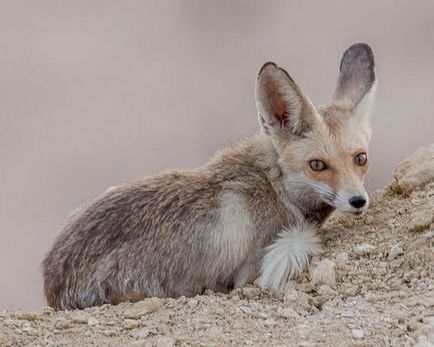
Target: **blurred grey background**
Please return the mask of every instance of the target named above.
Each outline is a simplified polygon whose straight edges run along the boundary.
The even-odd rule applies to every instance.
[[[219,148],[258,130],[253,86],[258,70],[265,61],[272,60],[285,67],[315,103],[324,103],[332,92],[342,52],[352,43],[362,41],[372,44],[376,56],[379,87],[377,104],[373,118],[374,135],[371,156],[373,163],[369,178],[372,190],[386,183],[394,166],[419,146],[434,141],[434,2],[394,0],[372,1],[202,1],[84,1],[80,0],[24,1],[2,0],[0,4],[0,267],[0,309],[15,307],[38,308],[44,304],[39,265],[69,212],[111,186],[170,167],[193,168],[202,164]]]

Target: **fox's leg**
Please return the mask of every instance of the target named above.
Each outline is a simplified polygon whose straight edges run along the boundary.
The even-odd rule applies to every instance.
[[[253,254],[245,260],[240,268],[237,273],[234,279],[234,289],[244,287],[247,283],[251,283],[257,278],[258,268],[258,261],[257,257]]]
[[[306,221],[302,221],[293,226],[283,230],[272,244],[266,248],[264,257],[263,257],[261,266],[260,285],[271,289],[278,290],[290,279],[299,276],[307,266],[309,261],[309,256],[315,255],[320,253],[322,249],[321,244],[321,240],[317,234],[318,230],[318,226]]]

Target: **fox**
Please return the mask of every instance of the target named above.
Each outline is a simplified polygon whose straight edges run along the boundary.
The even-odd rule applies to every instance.
[[[207,289],[224,294],[257,280],[260,287],[278,291],[305,271],[312,256],[322,253],[321,227],[335,210],[358,217],[368,209],[369,198],[363,182],[369,166],[368,146],[371,138],[370,116],[375,95],[376,84],[374,53],[367,43],[356,43],[345,50],[341,60],[335,90],[326,104],[315,106],[285,70],[273,62],[264,63],[257,76],[255,94],[260,131],[237,144],[222,149],[204,166],[191,170],[170,170],[111,188],[72,216],[60,232],[42,263],[44,292],[48,305],[57,310],[76,309],[128,301],[135,302],[148,297],[191,297],[203,294]]]

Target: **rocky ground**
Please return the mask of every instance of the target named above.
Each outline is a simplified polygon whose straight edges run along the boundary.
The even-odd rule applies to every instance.
[[[151,298],[134,304],[127,303],[116,306],[107,305],[83,310],[55,312],[48,307],[39,312],[12,310],[0,312],[0,346],[202,346],[247,345],[272,346],[434,346],[434,145],[422,148],[395,170],[393,182],[380,191],[374,194],[369,212],[358,219],[343,216],[333,217],[324,228],[325,253],[313,259],[309,271],[300,279],[291,283],[282,293],[275,293],[252,286],[237,290],[228,295],[209,293],[194,298],[164,299]]]

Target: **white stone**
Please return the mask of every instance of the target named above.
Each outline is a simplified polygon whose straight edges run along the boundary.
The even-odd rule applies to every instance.
[[[115,336],[117,334],[116,330],[110,329],[108,329],[104,331],[104,335],[109,336]]]
[[[199,303],[197,299],[189,299],[188,303],[187,303],[189,307],[196,307],[198,304]]]
[[[264,325],[269,326],[273,326],[277,324],[277,323],[273,318],[269,318],[263,321],[263,323]]]
[[[55,313],[55,310],[51,307],[44,307],[43,310],[43,314],[46,315],[50,315]]]
[[[25,322],[23,325],[21,330],[29,335],[37,335],[38,333],[38,331],[34,328],[31,326],[30,322]]]
[[[363,244],[357,245],[354,249],[355,253],[359,255],[368,255],[372,253],[376,248],[375,246],[365,243]]]
[[[424,230],[429,228],[430,225],[433,221],[434,216],[434,212],[431,210],[423,210],[421,211],[417,211],[412,214],[411,217],[410,221],[408,225],[408,230],[411,232],[419,232],[424,231]]]
[[[143,339],[149,336],[151,333],[148,328],[144,328],[136,332],[132,333],[132,336],[136,338],[137,339]]]
[[[429,231],[425,232],[422,236],[427,239],[429,239],[433,238],[434,234],[434,231]]]
[[[138,321],[134,319],[125,319],[123,323],[123,327],[124,329],[129,330],[134,329],[139,327],[140,325]]]
[[[374,219],[372,215],[367,215],[364,222],[365,222],[366,225],[371,225],[374,221]]]
[[[313,270],[311,274],[311,282],[314,287],[318,287],[324,284],[331,287],[336,284],[336,280],[335,263],[328,259],[324,259],[318,263],[318,264]]]
[[[96,318],[92,317],[91,316],[88,320],[88,322],[87,322],[89,326],[94,326],[98,324],[99,324],[99,322]]]
[[[170,337],[162,337],[158,339],[155,344],[156,347],[171,347],[175,346],[176,342],[176,340]]]
[[[361,329],[353,329],[352,332],[352,336],[356,339],[360,339],[364,338],[364,331]]]
[[[330,287],[331,286],[325,285],[321,285],[317,291],[319,295],[330,298],[331,297],[333,297],[337,295],[337,292]]]
[[[251,287],[246,287],[242,289],[243,296],[248,299],[254,299],[259,296],[260,292],[259,288]]]
[[[17,317],[15,318],[31,321],[33,321],[41,318],[39,313],[35,311],[23,311],[17,310],[14,315]]]
[[[293,319],[295,320],[299,318],[300,316],[295,310],[289,307],[278,307],[277,312],[277,314],[281,316],[282,317],[289,319]]]
[[[428,316],[423,318],[423,323],[430,325],[434,327],[434,316]]]
[[[348,253],[346,252],[340,252],[336,257],[336,262],[340,265],[344,265],[348,263],[349,259]]]
[[[393,173],[393,176],[395,180],[395,186],[398,191],[408,194],[417,188],[418,188],[429,182],[434,180],[434,143],[420,148],[415,152],[403,161],[396,167]]]
[[[124,311],[124,318],[138,319],[142,316],[156,311],[157,310],[164,304],[163,300],[162,300],[158,298],[150,298],[136,303],[130,308]]]
[[[404,252],[403,248],[398,244],[394,245],[390,248],[388,258],[390,260],[392,260],[398,257],[398,256],[403,254]]]
[[[71,312],[70,316],[71,320],[75,323],[85,324],[89,322],[88,321],[90,317],[89,313],[80,310],[76,310],[76,311]]]
[[[61,318],[60,318],[56,320],[54,324],[55,328],[59,329],[60,330],[66,329],[70,327],[70,323],[67,319]]]

